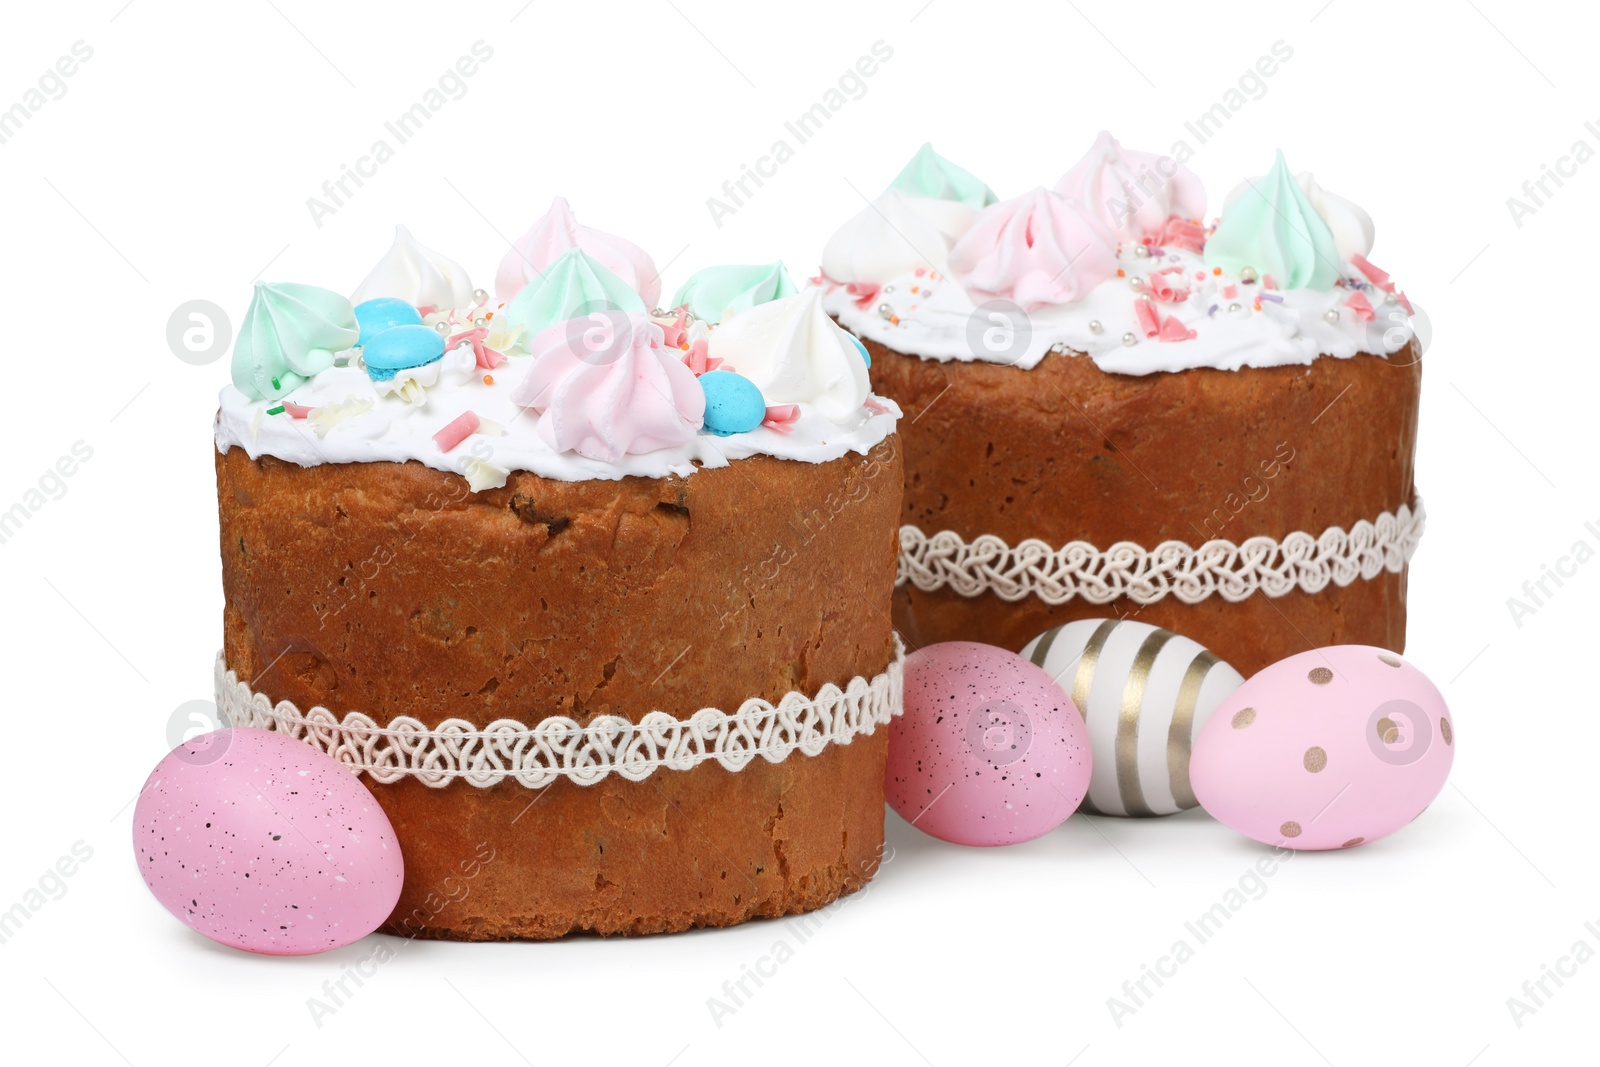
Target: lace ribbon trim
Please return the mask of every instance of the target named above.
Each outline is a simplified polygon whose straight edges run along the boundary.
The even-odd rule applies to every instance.
[[[1119,542],[1103,550],[1079,540],[1058,549],[1035,538],[1010,547],[998,536],[982,535],[969,543],[952,530],[929,535],[913,525],[901,526],[897,586],[909,581],[927,593],[946,586],[969,598],[989,591],[1009,602],[1032,595],[1054,606],[1076,597],[1101,605],[1125,596],[1138,604],[1150,604],[1171,595],[1190,605],[1214,595],[1235,603],[1259,592],[1277,598],[1297,588],[1316,594],[1331,583],[1344,588],[1359,578],[1369,580],[1384,571],[1400,573],[1415,551],[1426,521],[1420,496],[1413,509],[1402,504],[1397,515],[1384,512],[1373,521],[1359,520],[1348,530],[1331,526],[1319,536],[1297,531],[1278,541],[1266,536],[1251,537],[1240,544],[1218,539],[1195,548],[1181,541],[1166,541],[1149,550],[1130,542]]]
[[[352,711],[341,717],[321,705],[304,712],[289,701],[274,703],[238,678],[218,653],[215,670],[217,704],[223,722],[234,726],[272,729],[306,742],[377,782],[391,783],[410,776],[439,789],[459,778],[476,787],[490,787],[508,779],[537,790],[564,776],[579,785],[593,785],[614,773],[633,782],[643,780],[659,769],[688,770],[713,759],[729,772],[738,772],[758,757],[777,764],[796,752],[815,757],[830,744],[849,744],[858,735],[870,735],[902,712],[904,648],[897,635],[892,660],[884,672],[871,679],[855,676],[843,689],[827,683],[812,698],[793,690],[775,704],[753,697],[732,713],[705,707],[683,720],[654,710],[636,724],[617,716],[600,716],[585,726],[566,716],[550,716],[532,725],[501,718],[480,729],[464,719],[447,719],[432,729],[418,719],[403,715],[380,727],[370,716]]]

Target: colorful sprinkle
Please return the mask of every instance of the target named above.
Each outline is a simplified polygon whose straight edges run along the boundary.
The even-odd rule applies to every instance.
[[[1162,324],[1159,333],[1159,340],[1163,342],[1172,342],[1190,340],[1194,339],[1197,335],[1195,331],[1187,327],[1174,316],[1168,316]]]
[[[879,286],[872,283],[849,282],[845,287],[846,291],[854,300],[857,307],[863,309],[869,306],[876,298],[879,292]]]
[[[441,451],[448,453],[460,444],[463,440],[477,431],[481,422],[475,412],[468,410],[447,424],[432,436]]]
[[[685,363],[697,377],[715,370],[724,362],[718,358],[708,357],[708,341],[703,338],[696,341],[690,346],[687,354],[684,358]]]
[[[1358,253],[1351,256],[1351,262],[1374,284],[1381,287],[1390,280],[1390,275],[1373,264],[1362,254]]]
[[[1369,322],[1376,318],[1375,312],[1366,296],[1358,292],[1351,295],[1349,299],[1345,301],[1345,306],[1350,308],[1362,322]]]
[[[768,405],[765,410],[765,416],[761,425],[784,434],[792,432],[795,423],[798,419],[800,412],[799,404],[786,404],[784,405]]]
[[[1134,300],[1136,317],[1142,330],[1147,337],[1155,337],[1160,333],[1161,329],[1160,317],[1151,302],[1145,299]]]

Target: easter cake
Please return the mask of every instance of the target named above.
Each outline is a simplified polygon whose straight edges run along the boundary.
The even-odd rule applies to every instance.
[[[656,268],[636,245],[577,223],[560,200],[501,263],[494,296],[473,288],[463,269],[399,229],[394,246],[351,297],[304,284],[257,284],[214,427],[225,606],[218,703],[230,723],[280,730],[327,752],[361,775],[392,823],[405,858],[405,883],[387,928],[410,935],[473,940],[673,931],[814,909],[860,887],[877,871],[883,840],[885,726],[898,709],[902,651],[889,619],[902,474],[894,403],[871,396],[862,346],[824,313],[819,291],[797,292],[780,265],[716,267],[695,275],[663,314]]]
[[[1307,648],[1348,642],[1404,649],[1406,569],[1424,522],[1413,479],[1422,350],[1406,295],[1370,259],[1373,225],[1364,211],[1277,159],[1267,176],[1239,184],[1209,224],[1203,185],[1178,157],[1131,151],[1105,133],[1056,184],[1001,202],[983,182],[924,146],[883,194],[837,232],[826,245],[819,282],[828,312],[867,344],[873,388],[902,407],[906,481],[894,620],[911,645],[976,639],[1016,650],[1046,629],[1081,618],[1132,617],[1193,638],[1247,674]]]

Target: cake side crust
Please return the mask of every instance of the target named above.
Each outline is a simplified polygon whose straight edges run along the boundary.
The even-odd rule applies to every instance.
[[[381,722],[407,714],[431,723],[456,716],[482,727],[497,718],[639,716],[656,709],[682,718],[705,706],[733,710],[752,696],[770,700],[881,673],[892,658],[891,595],[902,475],[897,437],[870,452],[819,464],[755,457],[681,478],[562,483],[515,472],[504,488],[472,494],[459,477],[407,462],[300,467],[233,449],[216,457],[225,591],[224,650],[229,666],[274,700],[365,712]],[[482,790],[459,781],[437,790],[414,780],[370,786],[396,827],[406,857],[407,883],[390,928],[420,936],[476,939],[664,931],[813,909],[866,883],[882,848],[884,730],[845,744],[732,773],[713,763],[632,782],[614,777],[587,787],[563,780],[539,792],[509,783]]]
[[[1107,374],[1081,355],[1052,354],[1030,371],[993,364],[926,361],[870,341],[873,386],[905,410],[906,494],[901,520],[930,534],[951,529],[967,540],[992,533],[1012,545],[1036,537],[1056,547],[1081,539],[1104,549],[1126,540],[1150,549],[1169,539],[1197,546],[1211,540],[1323,532],[1415,504],[1413,464],[1421,370],[1417,344],[1392,357],[1319,358],[1311,364],[1227,371],[1206,368],[1141,376]],[[911,645],[958,639],[985,640],[1015,650],[1048,627],[1081,618],[1136,617],[1193,637],[1247,673],[1287,655],[1326,643],[1363,642],[1403,650],[1405,574],[1384,573],[1348,586],[1231,603],[1214,596],[1191,606],[1171,597],[1145,606],[1126,599],[1099,605],[1076,599],[1055,607],[1032,597],[1008,603],[990,593],[968,598],[947,588],[928,593],[903,585],[896,594],[896,620]]]

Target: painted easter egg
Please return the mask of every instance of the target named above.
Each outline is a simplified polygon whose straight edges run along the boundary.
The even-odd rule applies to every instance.
[[[1442,790],[1454,757],[1454,724],[1441,693],[1421,671],[1396,654],[1372,646],[1344,645],[1305,652],[1275,663],[1248,680],[1225,699],[1196,740],[1191,768],[1194,790],[1204,808],[1222,823],[1263,843],[1297,849],[1352,848],[1388,835],[1415,819]]]
[[[380,333],[395,326],[412,325],[422,325],[423,319],[417,308],[405,300],[392,297],[380,297],[364,301],[354,306],[354,313],[359,331],[358,345],[364,346]]]
[[[398,325],[385,330],[373,337],[363,347],[362,355],[369,377],[376,381],[392,380],[398,371],[424,366],[443,357],[446,340],[435,330],[423,325]]]
[[[304,955],[348,945],[374,931],[394,909],[403,881],[402,855],[390,821],[367,788],[342,764],[305,743],[269,730],[232,728],[200,735],[179,745],[154,768],[137,800],[132,838],[140,872],[157,900],[181,921],[210,939],[239,949],[271,955]]]
[[[984,846],[1011,844],[1036,838],[1059,825],[1077,809],[1089,785],[1091,756],[1082,718],[1064,694],[1041,669],[1007,650],[971,642],[949,642],[923,647],[906,658],[904,670],[904,714],[891,723],[886,785],[888,802],[903,818],[930,835],[958,844]]]
[[[1094,756],[1094,772],[1083,810],[1092,813],[1140,817],[1172,814],[1199,805],[1190,784],[1191,743],[1220,702],[1244,681],[1237,671],[1193,640],[1133,619],[1078,620],[1049,630],[1029,642],[1020,652],[1064,689],[1084,715]]]
[[[750,431],[760,426],[765,417],[766,406],[763,396],[758,387],[746,377],[730,371],[716,370],[699,376],[698,380],[705,394],[704,426],[707,431],[718,436]]]

